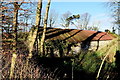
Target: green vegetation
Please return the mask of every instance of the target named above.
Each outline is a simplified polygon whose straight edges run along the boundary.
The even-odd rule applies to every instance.
[[[100,67],[102,61],[106,54],[110,52],[110,53],[107,58],[106,58],[102,67],[102,69],[100,73],[100,77],[102,77],[102,79],[105,79],[109,76],[107,75],[111,75],[113,76],[117,75],[116,68],[117,68],[116,64],[115,60],[116,62],[115,56],[114,58],[116,51],[116,47],[118,47],[118,43],[117,41],[119,40],[115,39],[108,45],[107,45],[103,48],[98,51],[92,52],[94,51],[80,51],[80,53],[76,54],[72,55],[74,54],[68,56],[68,57],[72,57],[72,59],[60,61],[55,63],[57,66],[54,65],[54,70],[52,66],[52,72],[51,69],[51,65],[47,66],[48,71],[49,69],[48,73],[54,73],[54,71],[57,67],[58,68],[61,70],[56,72],[59,72],[59,76],[61,74],[67,73],[69,77],[70,75],[71,76],[70,72],[72,72],[71,69],[71,65],[73,68],[73,72],[74,76],[78,74],[77,72],[79,72],[79,74],[86,73],[83,75],[88,75],[89,73],[91,77],[95,78],[98,71]],[[62,55],[64,58],[67,51],[68,46],[72,45],[76,45],[75,44],[71,44],[71,43],[59,40],[54,40],[56,41],[46,41],[44,45],[46,49],[44,50],[49,49],[46,55],[48,57],[52,57],[51,54],[53,49],[53,53],[55,51],[58,51],[59,55],[59,56]],[[20,32],[18,37],[18,41],[19,41],[24,44],[22,44],[18,44],[21,51],[21,53],[25,53],[26,52],[22,52],[23,51],[27,51],[27,46],[23,43],[25,43],[25,42],[27,38],[28,33],[24,33]],[[43,65],[47,65],[51,63],[50,61],[46,61],[48,62]],[[54,58],[57,57],[55,56],[57,55],[53,54]],[[62,54],[59,53],[62,51],[63,51]],[[26,67],[26,65],[23,65],[23,67]],[[18,65],[17,69],[19,67]],[[70,77],[68,78],[72,79]],[[57,58],[56,61],[58,60]],[[32,73],[27,73],[30,74]],[[61,58],[62,60],[62,57]],[[58,66],[59,65],[61,66]],[[36,67],[35,68],[36,70]]]
[[[19,1],[11,2],[0,2],[1,6],[2,13],[1,16],[1,23],[2,39],[3,39],[2,43],[1,58],[2,65],[1,69],[2,68],[1,72],[4,73],[0,76],[3,80],[8,78],[11,80],[18,79],[22,80],[24,79],[28,79],[32,80],[33,78],[36,80],[36,79],[45,80],[80,80],[95,80],[95,78],[98,80],[115,80],[119,78],[118,80],[120,80],[120,77],[118,77],[120,74],[120,45],[118,45],[120,42],[120,37],[116,34],[113,33],[115,33],[115,29],[113,26],[113,32],[112,34],[109,30],[105,30],[109,33],[106,35],[106,33],[103,35],[101,35],[105,32],[100,33],[102,32],[97,31],[99,26],[97,22],[97,24],[93,23],[93,25],[88,27],[90,18],[90,14],[86,13],[82,15],[71,15],[70,13],[64,14],[62,18],[61,19],[62,23],[61,24],[63,27],[68,28],[73,25],[78,29],[82,30],[70,29],[46,28],[49,24],[49,27],[54,27],[57,21],[54,16],[58,17],[58,15],[54,15],[56,11],[50,11],[54,13],[50,14],[49,15],[49,11],[51,0],[48,0],[45,13],[44,13],[42,9],[43,5],[43,0],[38,0],[38,2],[34,4],[35,3],[29,2],[25,2],[24,0],[20,2]],[[90,45],[92,40],[98,40],[97,42],[97,47],[96,51],[89,51],[91,46]],[[99,46],[99,41],[103,40],[107,40],[109,39],[113,39],[112,41],[110,40],[108,42],[103,41],[103,48],[97,48],[101,46]],[[113,35],[114,39],[109,36]],[[93,31],[87,31],[89,30],[95,30]],[[30,6],[34,5],[34,7]],[[31,28],[30,30],[30,26],[32,26]],[[104,35],[107,36],[105,38]],[[60,23],[59,20],[58,23]],[[35,14],[36,11],[36,16]],[[96,31],[95,33],[93,32]],[[96,38],[98,37],[99,39]]]

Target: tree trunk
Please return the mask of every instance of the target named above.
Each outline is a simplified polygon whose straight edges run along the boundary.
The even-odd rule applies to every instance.
[[[14,77],[13,76],[15,64],[16,59],[17,55],[17,50],[16,52],[17,48],[17,32],[18,20],[17,22],[18,14],[18,9],[19,7],[18,2],[14,2],[14,10],[13,23],[13,37],[14,35],[13,42],[13,52],[11,62],[10,75],[10,79]]]
[[[36,26],[39,26],[40,25],[41,17],[42,4],[42,0],[39,0],[38,3],[36,16]]]
[[[31,58],[32,56],[32,52],[37,35],[38,29],[38,28],[40,24],[41,16],[42,4],[42,0],[39,0],[38,3],[36,15],[36,25],[35,29],[30,31],[28,38],[28,43],[29,53],[28,58]]]
[[[48,4],[47,4],[45,16],[44,21],[44,25],[43,32],[40,44],[40,53],[43,57],[44,53],[44,48],[45,36],[47,25],[48,16],[50,5],[51,0],[48,0]]]
[[[103,59],[99,68],[96,78],[96,80],[99,80],[100,74],[105,61],[107,57],[114,49],[115,48],[117,51],[117,47],[114,46],[118,45],[115,43],[114,45],[113,43],[116,41],[116,40],[113,42],[111,42],[112,44],[109,44],[109,45],[104,53],[106,53],[106,54]]]
[[[109,53],[107,53],[105,57],[104,57],[102,61],[99,69],[97,75],[96,80],[99,80],[99,76],[104,63],[106,58],[107,58],[107,57]]]

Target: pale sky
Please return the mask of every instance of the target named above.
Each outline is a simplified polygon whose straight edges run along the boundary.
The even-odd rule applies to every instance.
[[[59,13],[59,17],[60,19],[61,15],[68,11],[72,13],[73,14],[83,14],[87,12],[88,13],[91,15],[90,24],[88,25],[91,25],[96,22],[96,23],[99,22],[100,24],[100,31],[104,31],[105,29],[109,29],[111,30],[113,25],[112,22],[113,22],[113,18],[112,18],[110,13],[107,7],[105,2],[52,2],[51,5],[50,9],[52,10],[53,9],[57,12]],[[71,27],[69,28],[73,28],[75,27]]]
[[[50,0],[53,2],[107,2],[111,0],[109,0]],[[31,0],[33,2],[38,2],[38,0]],[[49,0],[44,0],[42,1],[47,2]],[[28,1],[29,1],[29,0],[25,0]]]
[[[99,23],[100,25],[100,31],[104,31],[106,29],[112,30],[113,25],[112,23],[114,19],[111,17],[111,13],[109,8],[108,8],[106,4],[108,0],[51,0],[51,4],[50,8],[51,12],[53,10],[55,10],[56,13],[58,13],[58,22],[60,19],[62,14],[64,14],[64,13],[69,11],[70,12],[74,15],[78,14],[82,15],[81,14],[88,13],[92,16],[91,17],[89,25],[90,26],[94,23]],[[43,6],[44,11],[47,3],[45,2],[48,0],[43,0],[44,3]],[[29,1],[35,2],[39,1],[37,0],[31,0]],[[75,28],[74,26],[70,26],[70,28]],[[61,25],[59,24],[56,26],[60,27]],[[38,5],[34,6],[34,7],[38,7],[36,6]]]

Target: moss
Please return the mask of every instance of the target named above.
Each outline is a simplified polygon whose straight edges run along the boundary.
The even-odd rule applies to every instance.
[[[79,58],[77,59],[75,59],[74,64],[74,69],[80,71],[78,70],[83,70],[89,73],[96,73],[96,70],[97,72],[99,68],[102,61],[101,58],[104,54],[103,54],[96,52],[90,52],[86,53],[80,53]],[[103,71],[109,69],[110,66],[110,69],[115,67],[115,62],[109,63],[105,61],[104,66],[102,68]]]
[[[101,61],[99,57],[96,53],[88,53],[85,57],[85,59],[82,65],[84,67],[82,68],[89,72],[95,72],[98,66]]]

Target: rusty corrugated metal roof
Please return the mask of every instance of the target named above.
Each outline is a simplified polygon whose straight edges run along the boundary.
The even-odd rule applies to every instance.
[[[87,40],[95,41],[100,40],[111,40],[116,37],[112,36],[112,34],[104,32],[95,31],[85,30],[70,29],[66,29],[54,28],[47,28],[46,37],[47,42],[49,40],[58,40],[56,39],[61,40],[72,42],[76,42],[74,43],[79,42],[81,42]],[[41,27],[40,32],[41,34],[43,30],[43,29]]]

